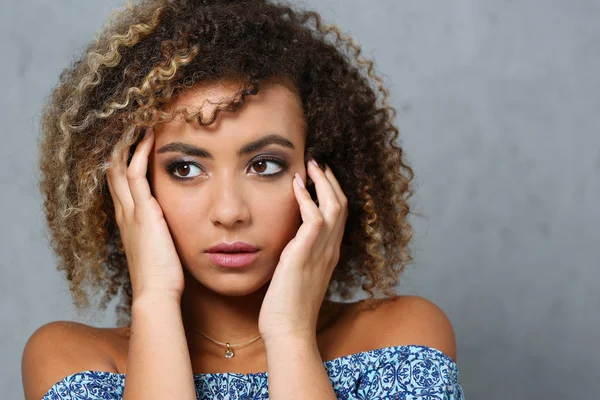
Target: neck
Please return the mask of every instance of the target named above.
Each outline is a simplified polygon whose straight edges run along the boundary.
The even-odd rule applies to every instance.
[[[186,281],[185,288],[181,301],[182,317],[190,352],[204,354],[209,353],[222,357],[224,347],[214,343],[199,333],[199,331],[213,339],[223,343],[237,344],[249,341],[259,336],[258,323],[260,311],[269,283],[249,294],[238,296],[229,296],[217,293],[204,286],[193,278]],[[333,320],[336,314],[334,303],[325,301],[318,319],[316,334],[324,330]],[[239,347],[239,351],[250,353],[265,351],[263,341],[259,339],[251,343]]]
[[[205,287],[194,279],[186,281],[184,293],[181,300],[182,318],[190,351],[198,351],[222,354],[222,347],[203,337],[200,332],[220,342],[235,344],[246,342],[259,335],[258,326],[258,321],[261,304],[267,289],[267,285],[254,292],[240,296],[228,296],[217,293]],[[258,347],[260,339],[248,345],[248,347]]]

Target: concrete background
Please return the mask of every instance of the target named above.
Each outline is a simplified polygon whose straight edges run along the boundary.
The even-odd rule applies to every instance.
[[[367,56],[372,56],[391,91],[405,148],[416,173],[418,186],[413,209],[424,216],[415,218],[415,263],[405,274],[399,291],[422,295],[436,302],[450,316],[456,330],[461,383],[469,400],[595,398],[600,391],[600,293],[599,289],[600,231],[600,134],[600,3],[596,0],[456,0],[451,2],[427,0],[306,0],[301,4],[319,10],[325,19],[353,35]],[[54,260],[45,240],[41,201],[37,189],[37,137],[41,104],[57,81],[60,72],[101,25],[108,12],[123,3],[116,0],[31,0],[20,2],[3,1],[0,17],[0,76],[4,76],[0,98],[2,125],[0,136],[0,251],[1,255],[0,308],[2,318],[0,380],[4,398],[22,398],[20,359],[25,341],[37,327],[52,320],[71,319],[100,326],[113,325],[113,313],[75,315],[64,279],[54,270]]]

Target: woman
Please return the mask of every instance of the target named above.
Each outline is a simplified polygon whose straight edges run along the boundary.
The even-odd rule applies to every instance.
[[[319,15],[260,0],[150,0],[137,3],[116,15],[78,61],[62,74],[44,112],[41,162],[46,215],[61,268],[66,272],[77,307],[88,306],[89,287],[104,293],[101,306],[120,294],[118,327],[109,329],[58,320],[40,327],[29,339],[23,354],[23,380],[26,399],[162,399],[169,398],[374,399],[461,399],[452,326],[442,311],[425,299],[394,294],[398,274],[412,260],[407,246],[412,234],[407,218],[412,170],[403,161],[387,93],[356,45],[336,29],[322,25]],[[371,297],[355,303],[332,301],[332,295],[348,300],[360,285]]]

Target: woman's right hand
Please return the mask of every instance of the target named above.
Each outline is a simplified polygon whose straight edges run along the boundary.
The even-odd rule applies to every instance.
[[[181,263],[161,208],[157,200],[152,196],[146,176],[149,156],[154,144],[154,132],[152,128],[148,128],[144,137],[137,147],[129,165],[127,163],[129,148],[121,154],[112,157],[107,177],[109,188],[115,209],[115,215],[126,255],[134,300],[144,294],[160,294],[175,295],[180,299],[184,286],[184,278]]]

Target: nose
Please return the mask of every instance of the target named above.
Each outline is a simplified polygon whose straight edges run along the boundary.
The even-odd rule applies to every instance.
[[[237,225],[247,223],[250,218],[250,213],[245,198],[241,184],[231,177],[214,177],[211,183],[212,189],[211,203],[209,215],[210,221],[215,225],[220,225],[227,228],[232,228]]]

